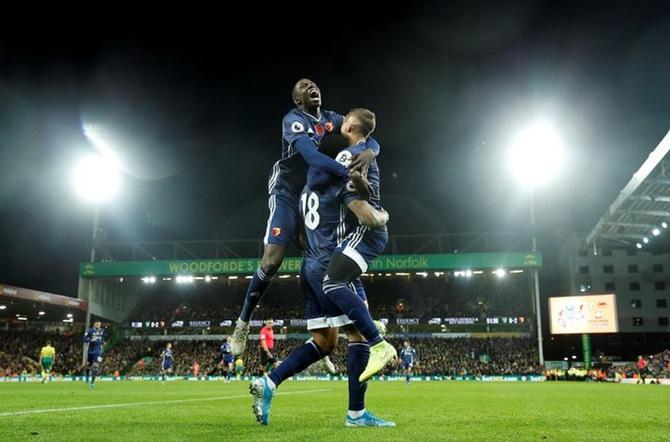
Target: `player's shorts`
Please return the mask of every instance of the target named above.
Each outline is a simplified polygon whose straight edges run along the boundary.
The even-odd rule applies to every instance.
[[[310,330],[345,326],[354,322],[336,306],[327,296],[323,291],[322,286],[326,269],[318,262],[305,258],[301,267],[300,282],[305,298],[305,311],[307,322],[307,329]],[[366,294],[361,280],[358,278],[349,285],[360,298],[366,301]]]
[[[102,355],[99,353],[88,353],[87,356],[87,364],[98,363],[98,364],[102,362]]]
[[[349,233],[345,239],[339,243],[334,252],[343,254],[355,261],[363,274],[367,271],[369,263],[382,254],[388,241],[388,233],[386,228],[378,229],[373,229],[360,225],[353,232]]]
[[[403,361],[403,365],[404,369],[409,369],[413,368],[414,363],[409,361]]]
[[[234,358],[233,358],[232,354],[230,355],[224,355],[222,359],[222,362],[227,365],[228,364],[230,364],[234,362]]]
[[[165,359],[162,363],[162,369],[164,370],[168,370],[172,369],[173,363],[174,362],[170,359]]]
[[[261,351],[261,364],[264,366],[272,364],[276,363],[276,359],[273,354],[272,356],[268,356],[266,352],[262,350]]]
[[[284,246],[288,246],[290,242],[296,241],[298,234],[298,229],[300,218],[297,200],[288,196],[280,194],[278,195],[273,194],[269,196],[268,203],[270,213],[267,224],[264,239],[264,244],[276,244]]]
[[[41,363],[43,369],[47,371],[50,371],[53,365],[53,359],[49,358],[44,358],[43,356]]]

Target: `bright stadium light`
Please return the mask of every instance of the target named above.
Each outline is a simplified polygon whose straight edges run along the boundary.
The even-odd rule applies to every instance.
[[[661,226],[663,229],[667,229],[668,228],[668,224],[666,222],[662,222],[661,225]]]
[[[649,239],[647,237],[643,237],[642,240],[645,244],[649,243]]]
[[[39,310],[38,315],[41,316],[45,315],[45,312],[44,311],[40,311]]]
[[[473,273],[471,269],[470,271],[469,269],[465,271],[464,275],[468,278],[472,277]]]
[[[98,204],[111,199],[119,193],[121,179],[119,167],[116,161],[109,157],[98,155],[89,155],[82,158],[76,166],[74,172],[74,176],[75,188],[77,192],[84,200]]]
[[[637,248],[640,249],[642,248],[642,244],[638,242],[636,245]]]
[[[501,278],[505,276],[506,276],[506,272],[504,269],[500,268],[501,269],[497,269],[492,272],[494,274],[498,277]]]
[[[72,318],[73,316],[73,314],[72,313],[68,313],[66,316],[68,317],[66,318]]]
[[[0,305],[0,310],[5,310],[7,307],[4,305]]]
[[[652,231],[652,233],[654,236],[658,236],[660,234],[660,230],[658,228],[654,228]]]
[[[509,160],[513,176],[526,185],[534,186],[545,183],[551,179],[562,165],[564,148],[558,134],[550,124],[543,122],[536,122],[519,133],[512,143],[509,155]]]

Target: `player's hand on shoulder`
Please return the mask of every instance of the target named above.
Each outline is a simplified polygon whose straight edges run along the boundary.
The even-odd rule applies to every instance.
[[[372,188],[366,177],[358,170],[350,170],[349,175],[355,191],[356,191],[363,201],[369,201],[372,194]]]
[[[349,166],[350,169],[357,169],[362,171],[368,167],[372,163],[375,158],[375,155],[373,151],[367,148],[366,150],[353,156],[352,160]]]

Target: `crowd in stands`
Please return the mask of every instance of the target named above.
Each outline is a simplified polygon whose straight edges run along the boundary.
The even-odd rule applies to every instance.
[[[418,318],[424,323],[434,317],[445,317],[530,316],[530,298],[527,294],[527,281],[518,275],[510,275],[507,281],[482,276],[472,277],[469,281],[464,278],[408,277],[364,277],[370,309],[375,318],[387,318],[392,321],[396,318]],[[210,286],[198,281],[198,286],[176,286],[165,283],[148,289],[142,302],[129,317],[129,321],[164,321],[169,324],[176,320],[209,320],[214,322],[222,320],[236,320],[245,294],[247,283],[245,279],[212,283]],[[275,280],[254,314],[254,318],[299,319],[304,318],[304,299],[297,280],[292,278]],[[478,293],[486,293],[486,297],[479,297]]]
[[[61,331],[47,332],[32,330],[0,330],[0,376],[12,376],[19,375],[24,372],[31,373],[38,371],[39,350],[46,345],[46,341],[50,339],[57,352],[53,371],[64,374],[75,374],[81,364],[82,350],[82,335]]]
[[[512,338],[432,339],[416,339],[412,343],[419,355],[415,373],[425,375],[454,375],[519,374],[542,373],[536,362],[536,350],[531,339]],[[82,342],[80,334],[66,333],[49,333],[34,331],[12,331],[2,330],[0,334],[0,373],[7,376],[38,372],[39,349],[50,339],[57,353],[53,372],[64,375],[75,375],[83,373],[81,362]],[[124,339],[104,351],[101,370],[104,374],[133,375],[156,374],[159,370],[160,354],[166,344],[161,341]],[[192,373],[194,363],[199,365],[201,375],[217,374],[221,371],[219,351],[220,342],[209,340],[173,342],[173,352],[175,356],[174,372],[181,375]],[[245,375],[257,375],[262,373],[260,353],[257,343],[251,341],[244,356]],[[302,339],[276,340],[275,356],[280,360],[284,359],[292,349],[302,344]],[[346,372],[346,339],[341,339],[331,358],[340,372]],[[398,349],[403,343],[399,340],[391,340]],[[397,368],[391,367],[387,371],[393,374]]]

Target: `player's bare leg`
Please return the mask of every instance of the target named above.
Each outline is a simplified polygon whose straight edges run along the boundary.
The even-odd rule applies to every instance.
[[[236,323],[235,329],[230,339],[231,351],[234,356],[241,355],[245,351],[249,329],[249,322],[254,310],[262,298],[272,279],[281,265],[286,252],[287,247],[282,245],[269,243],[265,246],[263,255],[260,266],[254,275],[247,291],[241,313]]]

